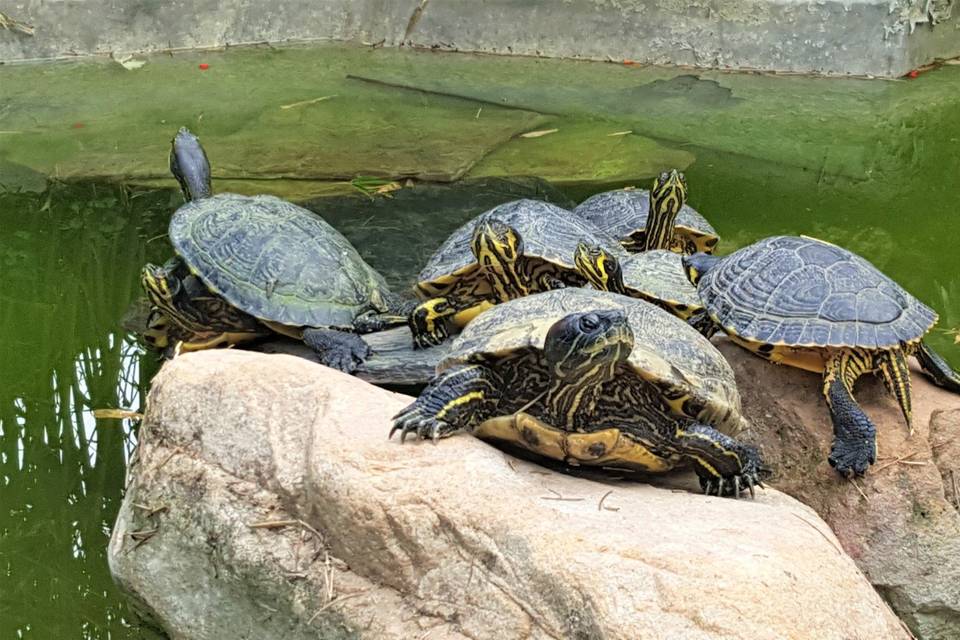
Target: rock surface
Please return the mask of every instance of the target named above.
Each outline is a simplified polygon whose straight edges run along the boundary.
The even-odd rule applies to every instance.
[[[176,638],[348,638],[405,639],[619,638],[883,640],[910,637],[841,548],[832,533],[810,509],[774,490],[761,491],[756,501],[715,498],[638,483],[593,480],[558,473],[511,457],[465,434],[430,444],[402,445],[386,438],[390,418],[409,398],[371,387],[352,378],[293,357],[224,351],[185,355],[167,364],[155,380],[127,494],[110,542],[110,566],[118,582]]]
[[[859,402],[878,428],[878,460],[863,478],[852,482],[841,479],[826,462],[833,433],[828,411],[820,395],[819,375],[769,364],[724,339],[716,344],[733,365],[742,395],[744,412],[753,424],[753,431],[742,438],[762,445],[767,462],[774,468],[773,485],[815,509],[831,528],[864,573],[920,639],[939,640],[960,637],[960,497],[956,491],[960,480],[960,397],[930,384],[915,366],[912,373],[914,434],[910,437],[898,406],[879,380],[863,378],[855,391]]]

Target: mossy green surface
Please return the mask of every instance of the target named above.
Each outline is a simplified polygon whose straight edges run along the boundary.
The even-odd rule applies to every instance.
[[[596,167],[600,177],[648,178],[662,164],[689,164],[690,158],[636,135],[619,145],[589,143],[611,131],[610,124],[576,114],[560,119],[565,134],[533,144],[517,135],[544,127],[550,117],[537,111],[498,105],[481,96],[462,98],[361,80],[368,76],[417,78],[437,74],[455,77],[502,62],[485,56],[433,55],[420,52],[386,51],[343,45],[316,48],[259,48],[146,57],[144,66],[130,70],[109,59],[84,62],[0,67],[0,85],[5,87],[0,108],[0,184],[20,183],[24,174],[36,172],[64,179],[154,179],[167,177],[166,156],[170,138],[179,126],[187,126],[201,136],[214,163],[215,177],[344,181],[359,175],[449,181],[462,177],[494,151],[477,176],[547,173],[563,183],[594,179],[590,167]]]

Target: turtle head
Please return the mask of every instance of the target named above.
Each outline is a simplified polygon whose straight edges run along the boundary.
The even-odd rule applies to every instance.
[[[634,345],[634,336],[624,311],[608,309],[574,313],[568,315],[555,322],[547,332],[544,348],[545,358],[553,375],[560,380],[573,382],[577,387],[589,382],[598,383],[612,379],[617,364],[627,359]]]
[[[185,127],[181,127],[172,141],[169,162],[169,167],[171,172],[177,180],[186,201],[196,200],[208,197],[212,194],[211,176],[210,165],[206,154],[197,137]]]
[[[479,221],[475,227],[471,243],[472,250],[477,261],[482,266],[496,268],[513,264],[524,251],[523,241],[516,229],[496,218],[487,218]]]
[[[645,250],[658,249],[670,249],[676,217],[686,202],[687,188],[685,176],[676,169],[662,172],[654,181],[650,194],[650,200],[646,236]]]
[[[685,274],[691,283],[696,286],[703,276],[713,268],[722,258],[705,253],[699,252],[692,255],[682,256],[682,262]]]
[[[148,263],[143,268],[141,272],[141,284],[151,303],[159,309],[168,313],[172,312],[175,308],[174,302],[180,291],[180,283],[179,279],[172,277],[166,268]]]
[[[624,286],[622,268],[619,260],[612,254],[601,246],[580,241],[575,252],[574,261],[578,271],[594,288],[604,291],[611,291],[624,294]]]

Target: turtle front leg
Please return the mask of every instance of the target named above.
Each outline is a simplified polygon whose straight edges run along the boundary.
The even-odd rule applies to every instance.
[[[827,361],[824,370],[822,391],[829,406],[834,429],[834,438],[828,461],[842,476],[863,475],[869,466],[876,461],[876,428],[853,397],[853,388],[856,381],[863,373],[872,368],[869,355],[849,349],[838,352]]]
[[[754,486],[763,487],[762,476],[767,471],[763,465],[761,456],[755,447],[741,443],[709,426],[692,422],[685,424],[679,424],[676,431],[674,446],[679,454],[692,462],[699,478],[701,487],[705,494],[710,495],[740,497],[741,491],[747,491],[754,497]]]
[[[397,313],[381,313],[374,311],[369,311],[357,316],[353,323],[353,329],[356,333],[361,334],[371,333],[388,329],[399,326],[402,326],[408,323],[408,315]]]
[[[926,376],[935,384],[955,393],[960,393],[960,374],[953,370],[947,362],[927,344],[921,341],[916,348],[915,354]]]
[[[359,315],[354,321],[353,328],[356,333],[363,334],[376,332],[408,324],[410,316],[419,304],[419,300],[402,298],[394,294],[385,299],[387,310],[383,312],[371,310]]]
[[[458,301],[452,298],[439,297],[427,300],[415,306],[407,318],[407,323],[411,331],[415,348],[421,349],[439,345],[450,335],[452,327],[465,325],[480,312],[490,307],[492,302],[485,300]]]
[[[542,273],[536,278],[536,282],[540,291],[548,291],[556,289],[562,289],[568,286],[566,282],[565,282],[554,274],[550,273]]]
[[[448,436],[461,429],[470,430],[494,414],[500,397],[502,382],[493,371],[482,365],[457,365],[446,370],[432,380],[416,400],[394,416],[394,424],[390,432],[390,437],[399,430],[402,443],[410,432],[416,434],[419,438],[436,440]]]
[[[316,352],[321,364],[336,369],[345,373],[352,373],[370,355],[370,348],[357,334],[348,332],[329,329],[305,328],[301,339]]]

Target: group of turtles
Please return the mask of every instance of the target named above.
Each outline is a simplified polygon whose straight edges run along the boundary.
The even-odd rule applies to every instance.
[[[898,401],[908,424],[911,419],[909,356],[914,356],[934,383],[960,393],[960,376],[922,340],[938,315],[862,258],[838,246],[808,237],[780,236],[763,239],[722,258],[712,255],[720,238],[707,221],[686,204],[687,184],[678,171],[662,172],[649,191],[625,189],[596,195],[571,211],[541,201],[519,200],[497,206],[456,229],[427,262],[415,287],[416,299],[397,296],[340,233],[312,212],[272,196],[212,195],[209,162],[196,136],[182,128],[173,140],[170,164],[187,202],[174,213],[168,231],[177,256],[162,266],[146,265],[141,281],[153,306],[145,339],[158,348],[200,349],[282,334],[304,341],[328,365],[350,373],[370,354],[361,334],[407,325],[415,349],[447,349],[419,397],[396,416],[391,434],[436,439],[463,430],[572,465],[592,465],[657,473],[681,466],[693,467],[705,493],[738,496],[760,484],[765,470],[758,449],[735,439],[746,424],[732,368],[709,340],[718,331],[766,360],[823,373],[823,391],[835,429],[829,462],[843,475],[863,474],[876,458],[875,427],[853,398],[854,383],[864,373],[878,374]]]

